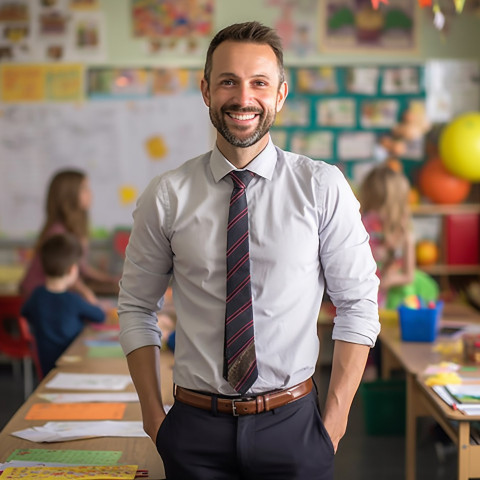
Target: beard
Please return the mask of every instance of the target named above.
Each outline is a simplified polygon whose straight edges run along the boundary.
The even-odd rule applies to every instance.
[[[232,145],[236,147],[245,148],[252,146],[256,143],[268,133],[275,120],[276,115],[276,111],[266,110],[261,111],[250,107],[242,108],[237,105],[226,106],[218,110],[209,109],[209,114],[212,124],[223,137]],[[229,128],[224,119],[227,110],[233,113],[242,114],[254,113],[259,115],[259,120],[258,125],[250,135],[244,138],[241,138],[233,133]]]

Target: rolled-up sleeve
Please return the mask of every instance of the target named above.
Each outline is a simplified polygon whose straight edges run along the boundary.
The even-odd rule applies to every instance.
[[[172,254],[168,237],[168,198],[166,184],[160,176],[152,180],[139,199],[133,215],[134,223],[127,248],[122,278],[120,282],[119,304],[118,309],[120,325],[120,342],[126,355],[141,347],[149,345],[161,346],[161,333],[157,323],[157,311],[161,309],[163,302],[163,296],[168,286],[172,268]]]
[[[380,330],[377,301],[379,280],[376,275],[376,265],[369,244],[369,237],[362,223],[359,208],[359,204],[345,178],[337,168],[332,166],[328,175],[322,177],[320,185],[321,199],[321,216],[319,236],[320,242],[320,259],[326,283],[326,291],[336,308],[332,339],[373,346]]]

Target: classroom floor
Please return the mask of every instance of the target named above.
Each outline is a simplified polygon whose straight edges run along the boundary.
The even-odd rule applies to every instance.
[[[366,435],[361,395],[357,394],[352,407],[347,434],[341,443],[336,456],[336,463],[335,480],[404,480],[404,435],[382,436]],[[456,480],[456,454],[446,447],[442,450],[445,454],[445,462],[440,462],[435,447],[435,439],[439,437],[432,434],[433,424],[430,419],[422,419],[418,441],[417,458],[417,480]],[[22,382],[14,379],[11,367],[8,363],[0,363],[0,429],[4,427],[10,418],[24,401]],[[320,401],[323,405],[322,399],[328,385],[329,373],[329,366],[319,367],[315,375],[316,382],[320,389]]]

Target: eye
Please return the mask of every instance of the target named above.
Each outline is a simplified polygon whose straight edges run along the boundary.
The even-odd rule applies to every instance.
[[[234,85],[234,84],[233,80],[227,79],[221,81],[221,85],[230,86]]]

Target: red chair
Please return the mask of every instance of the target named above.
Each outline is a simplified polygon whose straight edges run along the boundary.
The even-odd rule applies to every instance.
[[[30,331],[27,321],[21,315],[21,308],[23,301],[22,296],[0,296],[0,353],[10,358],[12,361],[15,376],[19,377],[21,372],[20,361],[23,361],[24,394],[26,399],[33,390],[34,385],[33,372],[33,365],[35,366],[36,372],[39,380],[43,377],[36,349],[36,343],[34,338]]]

